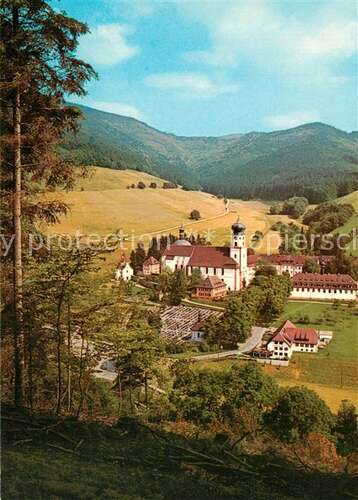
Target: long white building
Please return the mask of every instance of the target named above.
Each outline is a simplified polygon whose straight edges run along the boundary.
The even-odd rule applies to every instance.
[[[292,288],[291,298],[310,300],[334,300],[353,301],[357,300],[357,284],[353,278],[346,274],[328,274],[306,273],[298,273],[292,278],[293,290]]]

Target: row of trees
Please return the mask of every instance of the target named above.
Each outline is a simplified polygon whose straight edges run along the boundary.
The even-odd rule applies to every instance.
[[[4,251],[2,255],[2,340],[3,398],[8,401],[14,400],[15,405],[79,414],[94,401],[98,385],[92,377],[93,369],[103,354],[114,357],[120,378],[130,386],[148,376],[148,371],[153,355],[141,360],[143,376],[138,376],[139,354],[129,341],[129,337],[140,343],[143,352],[158,339],[158,326],[150,325],[147,316],[122,302],[117,289],[113,290],[96,277],[99,262],[106,256],[102,246],[89,246],[68,240],[65,248],[53,239],[48,242],[38,229],[40,223],[44,225],[55,222],[68,209],[61,201],[40,196],[44,192],[58,188],[71,188],[78,174],[86,173],[65,162],[57,153],[59,145],[67,133],[77,130],[81,114],[77,108],[66,105],[64,97],[85,95],[84,84],[97,75],[92,67],[76,57],[76,50],[80,36],[88,32],[87,26],[54,9],[45,1],[5,0],[1,6],[0,34],[2,47],[0,54],[1,72],[1,208]],[[100,341],[98,333],[111,339],[109,346]]]
[[[296,387],[282,388],[255,363],[233,366],[228,371],[194,370],[188,363],[179,363],[173,368],[175,379],[170,399],[175,418],[182,418],[200,425],[207,426],[220,423],[222,429],[229,429],[236,433],[236,442],[240,442],[244,439],[254,439],[263,434],[270,434],[282,442],[292,445],[304,442],[312,436],[322,436],[324,447],[336,445],[338,452],[343,455],[348,455],[354,451],[358,443],[357,417],[355,407],[347,401],[343,402],[335,418],[327,406],[315,392],[304,387]]]
[[[142,181],[140,181],[136,184],[127,185],[126,189],[136,189],[134,188],[140,189],[144,189],[148,186]],[[164,182],[162,186],[163,189],[177,188],[177,184],[170,182]],[[155,182],[153,181],[149,183],[149,188],[154,189],[156,189],[159,185]]]

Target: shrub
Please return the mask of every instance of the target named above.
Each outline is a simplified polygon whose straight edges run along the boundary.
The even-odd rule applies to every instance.
[[[139,183],[138,181],[137,187],[140,189],[145,189],[146,185],[145,186],[144,182],[140,181]]]
[[[190,219],[193,220],[199,220],[201,217],[200,212],[197,210],[195,209],[191,211],[190,215]]]
[[[164,182],[163,185],[163,189],[174,189],[178,187],[176,183],[172,182]]]
[[[333,416],[326,404],[315,392],[304,387],[292,387],[282,390],[281,394],[272,410],[265,415],[265,421],[268,427],[274,435],[284,442],[295,442],[304,440],[311,434],[317,434],[330,435],[334,422]]]
[[[269,212],[272,215],[276,215],[281,214],[282,208],[282,204],[280,203],[275,203],[270,207]]]

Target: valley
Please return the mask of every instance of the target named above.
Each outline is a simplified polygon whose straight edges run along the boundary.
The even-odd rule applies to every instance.
[[[278,234],[270,230],[271,225],[278,220],[289,223],[290,219],[286,216],[268,215],[268,204],[258,201],[230,200],[227,209],[224,200],[208,193],[197,191],[186,191],[182,189],[162,189],[164,180],[146,173],[130,170],[116,170],[104,168],[92,167],[90,178],[78,180],[74,190],[66,192],[60,191],[48,193],[46,197],[63,201],[69,206],[68,214],[62,217],[59,224],[43,228],[49,234],[74,234],[78,232],[84,235],[97,234],[102,236],[122,230],[129,237],[124,243],[124,252],[129,253],[141,237],[146,245],[153,235],[171,232],[177,234],[179,228],[182,224],[186,231],[205,234],[214,245],[222,245],[230,239],[230,226],[240,217],[247,227],[248,239],[257,229],[265,235],[256,251],[266,253],[266,244],[270,236],[271,251],[276,252],[280,242]],[[193,209],[199,210],[202,219],[198,221],[191,221],[188,216]],[[141,181],[147,185],[145,189],[126,189],[133,184],[137,185]],[[107,259],[109,266],[118,259],[120,253],[116,252]],[[148,187],[151,182],[157,183],[156,189]]]
[[[201,188],[207,191],[233,198],[252,199],[285,199],[291,196],[305,196],[312,203],[318,203],[332,199],[357,189],[357,134],[346,132],[321,122],[307,123],[290,129],[268,132],[235,133],[219,137],[185,137],[163,132],[133,118],[105,112],[85,106],[70,104],[80,110],[83,116],[77,135],[69,135],[58,150],[63,157],[79,165],[95,165],[117,169],[131,168],[151,173],[184,185],[191,189]]]

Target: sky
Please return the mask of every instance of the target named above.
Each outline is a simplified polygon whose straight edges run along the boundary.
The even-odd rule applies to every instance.
[[[88,24],[90,33],[80,38],[78,53],[80,57],[93,65],[100,78],[87,85],[88,95],[81,100],[74,98],[70,100],[99,109],[136,118],[158,129],[179,135],[194,136],[215,136],[253,131],[269,131],[294,127],[304,123],[320,121],[347,131],[357,130],[357,3],[352,0],[127,0],[51,0],[54,7]]]

